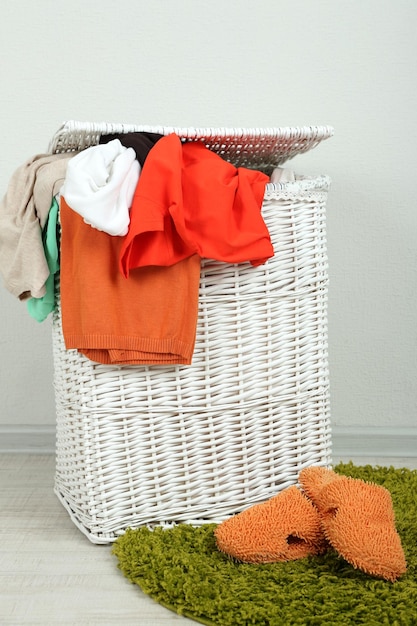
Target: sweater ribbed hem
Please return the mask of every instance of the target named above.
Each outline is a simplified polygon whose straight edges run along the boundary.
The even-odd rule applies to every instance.
[[[176,338],[124,337],[109,335],[83,335],[71,334],[65,336],[65,344],[67,349],[76,349],[91,360],[104,364],[125,365],[149,365],[180,364],[187,365],[191,364],[194,347],[194,342],[191,344]]]

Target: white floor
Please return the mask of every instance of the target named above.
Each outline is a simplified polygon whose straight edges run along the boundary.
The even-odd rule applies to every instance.
[[[95,546],[77,530],[53,492],[54,455],[36,455],[0,454],[0,625],[83,626],[126,626],[191,625],[197,622],[179,616],[156,603],[125,579],[117,567],[117,560],[111,553],[111,546]],[[366,463],[416,468],[416,459],[390,459],[388,463],[377,459],[355,459],[356,464]]]
[[[146,626],[191,625],[197,622],[183,618],[159,605],[126,580],[117,567],[117,560],[111,553],[111,546],[95,546],[75,528],[68,515],[53,493],[54,459],[52,455],[16,455],[0,455],[0,625],[5,626],[13,625],[106,626]]]

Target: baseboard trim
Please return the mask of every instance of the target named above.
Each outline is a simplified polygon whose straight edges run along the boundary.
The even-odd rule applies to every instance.
[[[355,460],[355,458],[404,458],[417,459],[417,428],[385,428],[352,426],[348,427],[332,426],[333,457]],[[0,453],[55,454],[55,427],[51,425],[0,425]]]
[[[52,425],[0,425],[0,453],[4,454],[9,453],[34,454],[55,454],[55,438],[56,440],[55,427]]]
[[[339,457],[348,458],[354,461],[356,457],[367,458],[381,458],[385,459],[394,458],[404,458],[417,459],[417,428],[395,428],[373,427],[362,427],[358,426],[346,427],[332,426],[332,439],[333,457]]]

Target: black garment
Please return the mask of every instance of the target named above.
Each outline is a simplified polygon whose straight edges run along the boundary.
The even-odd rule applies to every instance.
[[[119,139],[122,145],[128,148],[129,147],[133,148],[136,154],[136,157],[142,168],[150,150],[164,135],[146,132],[129,132],[131,133],[109,134],[101,135],[99,142],[101,144],[107,143],[115,139]]]

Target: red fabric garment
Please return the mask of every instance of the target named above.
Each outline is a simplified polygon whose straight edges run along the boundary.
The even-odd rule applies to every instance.
[[[131,207],[129,231],[123,242],[120,259],[121,271],[127,277],[131,269],[148,265],[171,265],[195,253],[202,258],[209,258],[232,263],[250,261],[254,266],[263,263],[274,254],[268,230],[261,215],[261,208],[268,176],[258,171],[245,168],[237,168],[207,148],[200,142],[182,142],[177,135],[171,134],[160,139],[150,151],[142,169]]]
[[[170,267],[144,267],[133,270],[127,280],[119,271],[118,263],[122,239],[90,227],[61,197],[60,219],[61,223],[61,268],[60,285],[63,333],[66,349],[76,349],[93,361],[105,364],[120,364],[159,365],[178,364],[189,365],[192,360],[196,334],[200,272],[200,257],[193,255]]]

